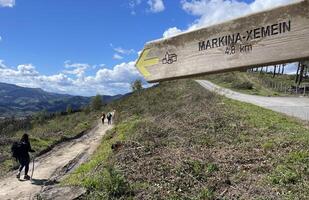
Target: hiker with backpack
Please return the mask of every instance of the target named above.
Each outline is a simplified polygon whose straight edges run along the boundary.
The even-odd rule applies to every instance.
[[[18,174],[16,176],[19,180],[21,172],[25,167],[25,171],[24,178],[26,180],[30,180],[30,176],[28,174],[30,161],[30,157],[28,152],[35,152],[31,147],[28,134],[25,133],[22,137],[20,141],[21,142],[15,142],[11,148],[13,156],[19,163],[20,165]]]
[[[107,115],[108,125],[110,125],[111,124],[112,116],[111,112],[110,111]]]
[[[116,110],[113,110],[112,115],[112,124],[115,123],[116,117]]]

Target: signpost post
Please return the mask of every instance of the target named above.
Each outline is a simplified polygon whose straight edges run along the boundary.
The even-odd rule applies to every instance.
[[[148,82],[155,82],[193,76],[230,71],[260,66],[279,64],[307,59],[309,58],[309,0],[304,0],[293,4],[254,14],[216,25],[181,34],[170,38],[153,41],[147,43],[136,64],[136,66]]]

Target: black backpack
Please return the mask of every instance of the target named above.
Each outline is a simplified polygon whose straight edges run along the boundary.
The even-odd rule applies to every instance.
[[[23,144],[20,142],[14,142],[12,146],[11,145],[11,149],[12,157],[16,159],[17,160],[20,156],[23,150]]]

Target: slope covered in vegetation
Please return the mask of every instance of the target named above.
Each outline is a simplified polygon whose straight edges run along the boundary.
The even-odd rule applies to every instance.
[[[295,94],[291,92],[291,88],[296,88],[295,79],[295,75],[289,75],[283,74],[274,76],[270,73],[261,72],[263,73],[257,72],[229,72],[215,75],[204,76],[203,78],[207,79],[214,83],[223,87],[228,88],[240,92],[253,95],[270,96],[290,96]],[[308,85],[309,81],[308,79],[304,79],[302,84]]]
[[[128,97],[114,102],[108,106],[106,110],[117,109],[117,116],[115,128],[107,133],[103,139],[101,145],[90,161],[81,166],[62,183],[65,185],[76,185],[86,187],[89,192],[83,199],[239,199],[305,199],[309,197],[309,173],[308,169],[309,161],[309,131],[308,124],[259,107],[226,99],[207,91],[192,80],[183,80],[179,81],[166,82],[140,92],[136,92]]]

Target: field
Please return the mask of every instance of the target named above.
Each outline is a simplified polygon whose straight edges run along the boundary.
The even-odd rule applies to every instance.
[[[115,128],[105,136],[100,147],[90,161],[82,165],[61,184],[65,185],[74,185],[86,187],[89,192],[83,199],[233,199],[309,199],[309,193],[309,128],[307,123],[252,105],[238,102],[221,97],[205,90],[192,80],[184,80],[161,83],[149,89],[134,93],[130,96],[112,103],[106,109],[117,109],[117,122]]]

